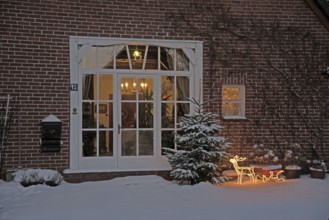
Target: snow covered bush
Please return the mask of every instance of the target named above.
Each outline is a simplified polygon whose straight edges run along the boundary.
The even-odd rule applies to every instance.
[[[275,152],[275,151],[269,148],[263,146],[265,145],[261,144],[259,145],[254,145],[249,155],[250,160],[253,164],[266,165],[273,164],[277,164],[280,162],[279,158]]]
[[[300,144],[295,143],[290,145],[285,149],[284,156],[283,160],[286,165],[303,165],[303,164],[306,160],[306,159],[303,155],[303,150]]]
[[[223,128],[223,127],[217,124],[217,115],[212,113],[205,113],[204,110],[205,103],[201,103],[195,99],[189,100],[196,106],[195,114],[187,114],[182,117],[179,126],[179,131],[176,135],[175,141],[177,145],[177,150],[168,148],[163,149],[167,156],[172,167],[171,176],[181,183],[188,181],[191,185],[204,181],[208,181],[212,183],[218,183],[226,181],[227,179],[221,175],[221,170],[218,165],[229,156],[225,149],[230,145],[225,138],[219,135]]]
[[[323,171],[327,172],[327,168],[326,163],[322,160],[309,160],[306,162],[310,165],[309,166],[310,171],[311,169],[319,171]]]
[[[27,187],[28,186],[40,184],[45,184],[51,186],[58,186],[63,180],[63,176],[59,173],[57,171],[44,169],[21,169],[23,170],[18,170],[15,172],[15,176],[14,181],[16,182],[20,182],[23,186]]]
[[[306,162],[309,169],[310,170],[324,171],[327,172],[327,166],[325,157],[321,155],[317,148],[314,145],[312,148],[312,159],[308,159]]]

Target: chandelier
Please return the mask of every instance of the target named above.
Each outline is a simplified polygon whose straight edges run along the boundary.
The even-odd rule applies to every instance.
[[[134,61],[139,62],[142,60],[142,53],[139,51],[138,50],[137,45],[136,48],[132,55],[134,57]]]
[[[134,93],[137,92],[137,88],[136,87],[137,85],[135,81],[134,81],[131,83],[130,84],[127,80],[126,82],[122,82],[120,86],[121,86],[121,91],[124,92]],[[147,83],[142,81],[138,86],[138,90],[141,92],[146,90],[148,86],[148,84]]]

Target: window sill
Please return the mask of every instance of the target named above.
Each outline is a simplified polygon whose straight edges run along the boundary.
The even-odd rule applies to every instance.
[[[226,120],[246,120],[248,119],[244,116],[223,116],[223,119]]]

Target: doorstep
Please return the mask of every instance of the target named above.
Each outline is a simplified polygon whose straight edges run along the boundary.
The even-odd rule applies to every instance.
[[[64,178],[65,181],[71,183],[78,183],[90,181],[97,181],[108,180],[113,179],[118,177],[135,176],[152,175],[156,175],[168,180],[169,180],[173,179],[170,177],[170,171],[166,170],[152,171],[119,171],[115,172],[111,171],[112,172],[106,171],[84,171],[78,172],[80,171],[75,171],[65,170],[63,174]]]

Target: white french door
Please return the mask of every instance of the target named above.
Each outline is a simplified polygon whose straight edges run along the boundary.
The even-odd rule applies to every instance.
[[[123,74],[118,76],[118,101],[117,105],[118,109],[118,143],[117,147],[118,157],[118,169],[141,168],[150,166],[151,162],[156,167],[156,158],[160,156],[160,151],[156,148],[157,136],[157,132],[159,129],[157,128],[158,108],[155,97],[157,96],[156,83],[155,76],[143,75],[131,75]]]
[[[161,147],[158,136],[159,130],[159,105],[156,101],[158,95],[156,75],[128,74],[100,74],[86,75],[84,81],[85,85],[94,84],[96,88],[92,94],[85,94],[89,99],[83,97],[82,108],[85,112],[82,116],[82,145],[79,162],[80,167],[87,168],[101,167],[107,169],[124,170],[159,169],[166,167],[167,163],[161,154]],[[92,97],[96,97],[94,101]]]

